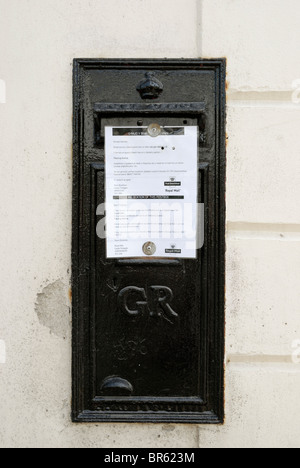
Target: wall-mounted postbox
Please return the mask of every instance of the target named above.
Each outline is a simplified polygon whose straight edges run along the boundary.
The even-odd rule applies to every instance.
[[[77,422],[143,422],[218,423],[223,421],[225,203],[225,60],[74,60],[74,161],[73,204],[73,420]]]

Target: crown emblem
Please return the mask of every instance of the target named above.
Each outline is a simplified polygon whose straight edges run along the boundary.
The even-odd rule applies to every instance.
[[[158,98],[161,94],[163,92],[164,88],[163,84],[156,78],[153,72],[147,72],[145,76],[146,76],[146,79],[141,82],[137,87],[137,91],[141,94],[142,99],[147,99],[151,100],[158,99]]]

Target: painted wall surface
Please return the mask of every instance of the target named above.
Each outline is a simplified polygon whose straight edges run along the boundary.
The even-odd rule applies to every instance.
[[[0,284],[0,447],[151,447],[155,448],[234,447],[300,447],[300,313],[300,157],[300,60],[300,4],[297,0],[88,0],[0,0],[0,194]],[[228,57],[227,288],[226,389],[226,422],[224,426],[126,425],[74,425],[70,421],[71,379],[71,316],[70,289],[72,151],[72,61],[74,57],[95,58],[166,58]]]

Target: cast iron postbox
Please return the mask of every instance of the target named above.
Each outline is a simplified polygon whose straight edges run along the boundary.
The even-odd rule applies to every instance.
[[[73,213],[73,421],[78,422],[141,422],[218,423],[223,422],[224,365],[225,160],[225,60],[79,60],[74,61],[74,156]],[[192,219],[196,221],[197,241],[184,244],[166,232],[164,222],[152,203],[159,200],[178,203],[190,202]],[[139,212],[145,222],[145,212],[158,229],[156,238],[148,226],[137,233],[136,216],[124,205],[116,206],[120,202],[145,203]],[[127,231],[119,234],[125,222]],[[129,223],[130,215],[136,221]],[[180,224],[172,221],[172,227]]]

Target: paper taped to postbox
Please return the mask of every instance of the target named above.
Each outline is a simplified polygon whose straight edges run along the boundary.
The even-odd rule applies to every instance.
[[[107,258],[196,258],[197,246],[198,204],[198,149],[198,126],[172,127],[161,127],[155,123],[147,127],[105,127],[106,215]]]

